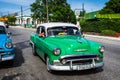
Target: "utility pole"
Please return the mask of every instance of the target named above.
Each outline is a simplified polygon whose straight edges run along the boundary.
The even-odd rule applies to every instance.
[[[23,10],[21,5],[21,26],[23,22]]]
[[[85,10],[84,9],[84,2],[82,5],[82,9],[83,13],[82,16],[84,17]]]
[[[49,20],[48,9],[48,0],[46,0],[46,13],[47,11],[46,19],[47,17],[46,22],[50,21]]]

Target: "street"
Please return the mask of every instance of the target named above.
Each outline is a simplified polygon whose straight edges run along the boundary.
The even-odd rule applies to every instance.
[[[53,73],[49,73],[46,68],[46,64],[42,61],[40,57],[36,56],[33,56],[31,46],[30,48],[29,42],[29,38],[31,33],[35,32],[35,31],[31,29],[17,28],[10,27],[8,30],[10,32],[12,32],[12,36],[13,42],[15,49],[15,55],[16,53],[15,59],[13,65],[9,65],[9,64],[4,62],[0,63],[0,80],[119,80],[120,78],[120,58],[120,41],[113,40],[101,39],[89,37],[84,37],[90,40],[96,41],[102,43],[105,47],[104,60],[105,64],[103,70],[94,70],[76,71],[63,71],[57,72],[57,71]]]

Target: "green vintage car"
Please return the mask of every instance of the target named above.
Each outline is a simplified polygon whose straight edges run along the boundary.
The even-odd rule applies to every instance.
[[[55,22],[53,23],[47,23],[39,24],[37,27],[36,33],[31,34],[30,39],[30,43],[32,47],[32,49],[33,55],[37,55],[41,57],[41,59],[43,59],[46,63],[48,72],[49,71],[55,70],[59,71],[63,70],[66,71],[79,70],[83,70],[95,68],[102,68],[104,64],[103,59],[104,46],[102,44],[91,41],[84,38],[81,34],[80,30],[76,25],[68,23],[59,23]],[[39,35],[42,33],[44,33],[43,35]]]

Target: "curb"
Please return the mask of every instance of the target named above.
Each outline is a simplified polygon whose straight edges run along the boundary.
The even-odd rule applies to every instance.
[[[84,34],[86,38],[87,37],[93,37],[98,38],[102,38],[110,40],[115,40],[120,41],[120,37],[112,37],[104,36],[100,36],[94,35]]]

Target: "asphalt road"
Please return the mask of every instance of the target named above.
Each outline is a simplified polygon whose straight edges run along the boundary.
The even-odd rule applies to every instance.
[[[37,56],[33,56],[32,53],[31,47],[29,45],[29,40],[30,34],[34,31],[29,29],[14,28],[10,28],[8,29],[11,33],[12,31],[13,45],[14,43],[16,58],[15,56],[14,64],[10,66],[8,62],[4,62],[0,63],[0,80],[120,80],[120,41],[110,40],[104,39],[100,39],[89,37],[85,37],[88,39],[96,41],[101,43],[104,44],[106,50],[105,51],[104,56],[104,60],[105,64],[103,70],[92,70],[78,71],[68,72],[70,71],[65,72],[65,71],[51,73],[47,72],[45,63],[38,57]]]

